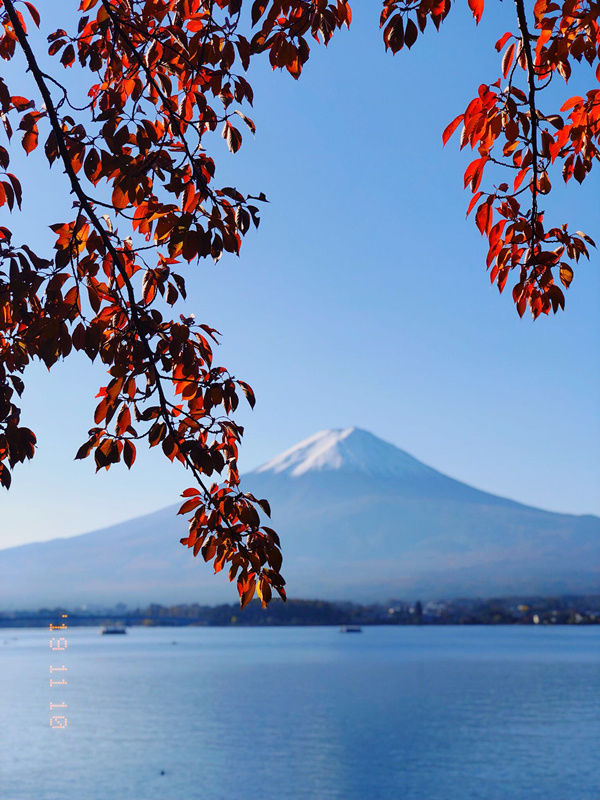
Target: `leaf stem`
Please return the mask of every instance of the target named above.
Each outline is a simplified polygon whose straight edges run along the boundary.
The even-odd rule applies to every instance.
[[[539,156],[538,149],[538,121],[536,103],[536,88],[535,81],[536,75],[531,46],[531,36],[528,29],[524,0],[515,0],[519,27],[527,67],[528,89],[528,102],[530,114],[531,130],[532,170],[533,177],[532,186],[532,195],[531,224],[532,228],[531,237],[531,257],[533,257],[538,211],[537,203],[538,187],[538,173],[539,169],[538,160]]]

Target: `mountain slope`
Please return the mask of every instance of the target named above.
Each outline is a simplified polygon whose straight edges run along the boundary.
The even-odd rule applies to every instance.
[[[281,534],[284,552],[284,572],[291,596],[367,600],[395,597],[598,592],[600,556],[600,518],[546,512],[483,492],[436,472],[401,450],[358,428],[318,433],[245,476],[244,488],[270,500],[274,525]],[[75,537],[0,551],[0,604],[21,607],[92,602],[222,602],[234,599],[234,589],[221,575],[216,576],[177,542],[186,526],[173,507],[116,526]]]

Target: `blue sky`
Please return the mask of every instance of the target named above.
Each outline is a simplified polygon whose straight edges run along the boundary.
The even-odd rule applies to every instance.
[[[500,64],[492,43],[514,24],[511,4],[491,5],[477,29],[465,5],[456,6],[438,34],[431,30],[411,49],[393,57],[383,51],[375,4],[355,4],[353,25],[326,48],[315,48],[299,82],[266,66],[254,71],[256,135],[233,157],[219,141],[219,180],[268,196],[259,231],[247,237],[241,257],[203,263],[187,272],[190,295],[184,309],[224,334],[216,359],[253,385],[258,399],[256,410],[240,415],[246,429],[241,466],[247,470],[320,429],[353,425],[368,429],[447,474],[488,491],[552,510],[600,514],[599,328],[600,256],[580,264],[567,295],[567,312],[551,318],[519,320],[508,295],[500,297],[484,271],[485,246],[471,219],[464,220],[468,196],[461,187],[468,156],[453,140],[442,150],[441,131],[469,103],[480,83],[496,80]],[[58,366],[50,373],[37,365],[28,370],[23,420],[37,431],[39,446],[35,461],[15,469],[11,491],[0,494],[4,546],[84,532],[176,502],[189,478],[155,451],[140,457],[131,473],[121,466],[95,475],[93,461],[75,462],[73,456],[91,424],[96,389],[105,383],[101,369],[80,358]],[[26,192],[25,214],[3,222],[41,249],[49,242],[46,225],[69,218],[64,176],[56,169],[46,177],[42,160],[18,158]],[[592,174],[585,187],[558,185],[548,212],[600,240],[598,175]],[[29,94],[25,84],[11,84],[13,93]]]

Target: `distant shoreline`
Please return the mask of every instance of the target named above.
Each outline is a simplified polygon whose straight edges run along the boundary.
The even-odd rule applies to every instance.
[[[242,611],[237,604],[210,606],[191,604],[168,606],[153,604],[143,608],[130,609],[122,603],[110,608],[45,608],[34,610],[0,611],[0,628],[46,628],[56,620],[57,613],[68,612],[70,627],[91,627],[120,622],[126,626],[165,627],[244,627],[376,625],[400,626],[431,625],[600,625],[600,595],[544,598],[521,598],[467,599],[410,603],[392,600],[384,604],[361,605],[348,602],[332,602],[316,600],[290,600],[285,604],[276,599],[264,610],[256,600]]]

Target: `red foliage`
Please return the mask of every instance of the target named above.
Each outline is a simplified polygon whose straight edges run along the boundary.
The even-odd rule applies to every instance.
[[[181,266],[206,257],[218,261],[224,251],[238,254],[244,234],[259,223],[259,205],[266,198],[215,185],[215,163],[207,150],[218,130],[233,154],[243,145],[243,130],[256,130],[245,109],[252,104],[253,90],[245,76],[252,58],[265,54],[273,68],[285,69],[297,80],[310,54],[310,39],[327,44],[336,30],[352,22],[348,0],[254,0],[246,20],[243,0],[81,0],[73,32],[60,28],[49,36],[49,52],[66,69],[76,67],[90,72],[89,102],[84,109],[71,105],[67,87],[41,70],[27,35],[27,23],[40,24],[39,13],[30,2],[0,0],[0,57],[10,61],[19,50],[27,60],[37,99],[13,95],[0,77],[0,113],[9,144],[17,129],[26,154],[42,144],[48,163],[61,162],[75,200],[74,218],[51,226],[55,236],[53,259],[40,257],[28,245],[14,246],[9,229],[0,227],[0,482],[8,489],[13,465],[34,456],[35,435],[21,424],[16,399],[25,388],[20,375],[35,357],[50,367],[74,349],[101,360],[108,373],[89,433],[76,458],[93,455],[98,470],[123,460],[129,469],[136,458],[136,444],[144,440],[189,470],[196,486],[185,490],[180,513],[190,515],[189,535],[181,542],[220,571],[227,564],[244,605],[257,593],[268,604],[272,587],[285,599],[279,538],[260,518],[271,513],[267,502],[240,491],[237,461],[242,428],[231,419],[241,393],[254,405],[251,387],[212,362],[217,331],[188,317],[163,315],[187,294]],[[529,305],[534,317],[565,305],[557,279],[567,288],[573,279],[573,265],[593,242],[583,233],[570,234],[565,224],[548,226],[539,202],[551,191],[550,170],[561,164],[564,180],[583,180],[599,157],[600,89],[568,100],[558,112],[541,113],[537,99],[556,74],[568,81],[572,60],[589,62],[600,81],[600,5],[589,0],[536,0],[530,34],[522,0],[516,0],[518,31],[500,38],[502,80],[480,86],[477,96],[443,133],[444,144],[460,126],[462,146],[478,151],[463,178],[474,196],[468,209],[489,246],[486,266],[501,292],[511,271],[519,277],[512,294],[520,315]],[[438,29],[450,11],[451,0],[384,0],[380,21],[385,47],[394,52],[413,46],[430,21]],[[22,188],[10,167],[9,149],[0,146],[0,206],[21,207]],[[492,168],[512,171],[512,178],[481,189]],[[483,0],[468,0],[477,23],[483,12]]]
[[[502,77],[490,85],[483,84],[464,112],[451,122],[441,136],[444,144],[461,125],[461,149],[468,146],[478,154],[466,169],[464,180],[473,195],[467,214],[476,207],[475,221],[480,233],[488,238],[487,268],[501,293],[512,270],[518,279],[511,293],[521,317],[528,305],[534,317],[564,308],[565,298],[557,279],[568,289],[573,277],[573,264],[582,256],[589,258],[588,245],[594,246],[593,240],[581,231],[571,234],[565,224],[547,225],[540,202],[551,190],[550,172],[561,164],[563,179],[582,182],[600,156],[600,89],[592,89],[585,98],[572,97],[558,110],[540,111],[539,99],[557,73],[566,83],[571,73],[571,62],[586,60],[595,71],[595,82],[600,81],[600,4],[585,0],[567,0],[561,4],[552,0],[537,0],[533,12],[533,33],[529,30],[524,0],[516,0],[516,33],[506,32],[496,44],[497,52],[504,50],[501,65]],[[430,17],[437,28],[450,10],[450,2],[385,0],[381,21],[386,45],[396,52],[407,44],[406,33],[413,14],[421,33]],[[484,175],[494,168],[494,174],[507,174],[487,190],[480,189]],[[483,0],[468,0],[476,21],[482,17]],[[517,86],[521,75],[523,87]]]

